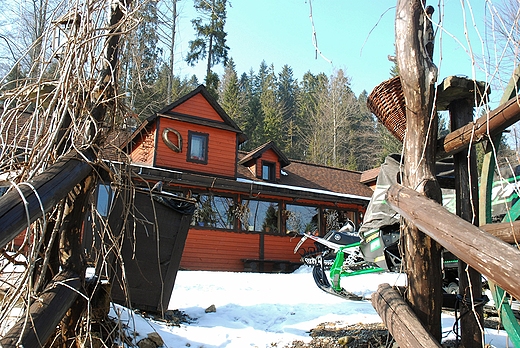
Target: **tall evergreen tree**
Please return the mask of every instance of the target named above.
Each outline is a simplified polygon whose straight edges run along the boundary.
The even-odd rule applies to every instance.
[[[377,130],[377,120],[368,109],[367,105],[368,93],[364,91],[357,97],[357,104],[356,127],[354,130],[355,136],[352,140],[352,147],[356,150],[354,151],[357,161],[356,170],[365,170],[377,167],[382,163],[380,154],[382,150]]]
[[[127,75],[123,84],[130,99],[128,103],[133,110],[142,117],[146,117],[155,110],[164,104],[167,91],[158,89],[157,83],[160,71],[163,67],[160,55],[162,51],[158,44],[159,40],[158,27],[159,20],[157,6],[156,2],[151,1],[145,3],[141,12],[139,24],[135,34],[128,38],[126,49],[128,53],[123,61],[125,71],[127,71]]]
[[[220,86],[220,104],[227,113],[237,124],[242,129],[244,124],[243,115],[243,98],[241,98],[240,89],[237,73],[236,73],[234,61],[231,57],[227,62]]]
[[[322,73],[315,76],[311,72],[306,72],[303,77],[300,89],[301,91],[298,102],[300,118],[304,121],[301,128],[305,150],[304,151],[305,156],[304,160],[314,163],[323,163],[321,156],[324,151],[328,151],[324,147],[328,141],[325,141],[324,130],[324,123],[319,114],[322,107],[321,102],[324,98],[321,97],[327,95],[329,82],[327,76]]]
[[[243,145],[243,150],[251,150],[262,144],[263,128],[263,120],[259,94],[257,93],[260,88],[257,85],[258,78],[252,69],[250,69],[249,74],[243,73],[240,80],[241,94],[246,102],[243,118],[244,120],[242,129],[249,139],[246,144]]]
[[[269,73],[269,67],[265,61],[264,59],[260,64],[258,73],[254,82],[253,89],[254,87],[254,93],[258,95],[261,95],[262,91],[262,89]]]
[[[356,169],[358,163],[352,163],[353,156],[352,155],[355,151],[354,144],[354,140],[356,136],[355,129],[357,125],[356,113],[357,105],[357,101],[355,96],[350,87],[350,78],[345,75],[341,68],[331,76],[328,89],[328,94],[325,96],[320,109],[322,118],[326,121],[325,125],[326,133],[325,135],[330,143],[330,149],[327,153],[329,156],[324,164],[335,166],[346,167],[350,169]]]
[[[309,71],[305,73],[299,85],[300,92],[297,96],[296,102],[298,118],[300,121],[298,130],[299,140],[296,146],[299,149],[300,155],[293,158],[303,160],[314,162],[313,142],[313,138],[311,130],[313,127],[314,121],[318,108],[318,96],[321,92],[322,89],[326,88],[327,80],[327,76],[323,73],[316,76]]]
[[[296,108],[296,101],[298,90],[298,82],[293,78],[293,69],[286,64],[282,67],[282,71],[278,74],[278,88],[277,92],[280,105],[282,109],[283,129],[284,134],[286,135],[283,144],[280,144],[288,157],[293,158],[297,154],[296,145],[298,134],[298,122]]]
[[[282,128],[283,122],[283,111],[277,97],[277,79],[274,71],[274,67],[272,64],[268,70],[267,74],[261,86],[261,91],[260,100],[263,117],[263,136],[264,142],[273,141],[277,144],[283,144],[283,132]]]
[[[217,91],[216,86],[219,81],[215,79],[216,75],[212,73],[212,67],[220,63],[226,64],[229,48],[226,44],[226,38],[227,34],[224,30],[226,19],[226,4],[227,0],[194,0],[194,7],[201,16],[191,21],[196,33],[196,39],[189,42],[189,52],[186,58],[187,62],[192,65],[203,59],[207,59],[206,68],[206,75],[205,79],[207,87],[216,93]]]

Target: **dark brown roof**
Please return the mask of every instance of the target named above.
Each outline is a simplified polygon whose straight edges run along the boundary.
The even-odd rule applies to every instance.
[[[291,186],[299,188],[329,191],[343,194],[347,194],[370,198],[374,192],[368,187],[360,182],[361,176],[361,172],[354,171],[312,164],[300,161],[291,160],[289,165],[285,166],[282,170],[281,177],[277,184]],[[258,178],[245,167],[238,164],[237,172],[238,178],[246,179],[259,182],[263,182]],[[239,159],[244,158],[247,154],[243,152],[239,152]]]
[[[361,175],[360,182],[364,184],[376,181],[380,171],[380,167],[376,167],[378,168],[373,168],[362,172]]]

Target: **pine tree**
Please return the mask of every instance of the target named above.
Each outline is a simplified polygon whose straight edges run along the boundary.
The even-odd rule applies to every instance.
[[[326,121],[321,115],[327,107],[326,99],[328,95],[329,78],[323,73],[315,76],[309,72],[303,76],[301,90],[300,111],[302,120],[306,120],[302,130],[306,149],[305,154],[305,160],[317,164],[323,164],[327,161],[322,157],[324,153],[331,150],[327,148],[330,143],[325,133]]]
[[[234,62],[231,57],[226,64],[226,66],[222,80],[220,91],[220,104],[227,113],[237,124],[241,129],[244,123],[243,116],[243,104],[240,92],[240,88]]]
[[[245,73],[241,75],[240,84],[241,90],[241,94],[246,102],[243,118],[243,127],[242,129],[249,139],[242,147],[243,150],[251,150],[262,144],[263,126],[263,120],[259,94],[257,92],[259,89],[256,83],[258,79],[253,70],[251,69],[248,74]]]
[[[318,116],[319,104],[319,100],[318,96],[325,93],[328,83],[328,79],[326,75],[322,73],[315,76],[310,71],[304,74],[300,87],[300,92],[297,99],[298,111],[299,118],[301,122],[299,129],[300,140],[297,147],[303,150],[301,152],[302,155],[300,159],[314,163],[318,163],[319,151],[320,144],[318,143],[320,139],[319,135],[319,131],[320,120]]]
[[[277,79],[274,71],[274,67],[272,64],[268,70],[267,74],[261,86],[261,91],[260,100],[263,117],[263,142],[273,141],[277,144],[282,144],[283,140],[283,132],[282,128],[283,122],[283,117],[282,108],[277,97]]]
[[[355,136],[352,141],[357,161],[355,170],[365,170],[377,167],[382,163],[380,153],[382,152],[382,148],[377,130],[377,120],[368,109],[367,105],[368,93],[364,91],[357,97],[357,123],[355,131]]]
[[[287,156],[293,158],[297,154],[296,145],[298,138],[298,125],[296,101],[298,90],[298,83],[294,78],[292,69],[287,64],[282,67],[282,71],[278,74],[278,88],[277,92],[280,105],[282,109],[283,129],[283,133],[286,135],[283,144],[278,144],[284,148],[283,149]]]
[[[159,88],[162,84],[156,85],[159,78],[159,74],[163,68],[161,57],[162,50],[158,45],[159,40],[158,27],[159,20],[157,6],[157,2],[148,2],[144,5],[140,15],[140,20],[135,35],[130,36],[127,42],[127,52],[126,57],[123,62],[127,75],[123,84],[130,99],[127,104],[139,115],[143,118],[147,117],[156,109],[164,105],[166,93],[166,85],[160,91]]]
[[[185,60],[192,66],[200,60],[207,59],[205,80],[207,88],[217,93],[217,88],[218,80],[216,75],[212,73],[212,67],[222,62],[226,65],[229,48],[226,44],[226,38],[227,34],[224,30],[226,19],[226,0],[194,0],[194,6],[201,16],[191,21],[196,33],[196,39],[189,42],[189,52]]]

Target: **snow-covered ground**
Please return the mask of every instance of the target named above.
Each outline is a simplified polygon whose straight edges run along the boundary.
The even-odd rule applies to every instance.
[[[238,348],[251,347],[281,347],[295,340],[310,342],[309,331],[318,324],[326,322],[338,322],[346,325],[361,323],[377,323],[381,320],[369,301],[349,301],[324,293],[316,287],[309,269],[304,266],[292,274],[272,274],[195,271],[179,271],[171,299],[169,309],[178,309],[191,317],[195,321],[179,326],[170,326],[161,322],[146,320],[137,315],[130,315],[119,306],[112,310],[111,315],[117,313],[137,335],[136,342],[155,331],[163,338],[166,347],[174,348],[187,347],[205,348],[228,347]],[[376,290],[379,284],[404,285],[404,277],[397,274],[384,273],[362,275],[342,279],[342,285],[347,290],[368,298]],[[507,333],[500,331],[486,329],[486,342],[497,348],[513,347],[511,343],[507,343]],[[443,314],[443,331],[448,335],[453,325],[453,317]],[[216,312],[206,313],[205,309],[212,305],[216,306]]]

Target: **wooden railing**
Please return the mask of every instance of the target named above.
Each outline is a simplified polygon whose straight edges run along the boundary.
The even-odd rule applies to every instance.
[[[490,281],[506,291],[515,298],[520,298],[520,251],[512,245],[520,241],[520,221],[510,223],[488,224],[478,227],[463,219],[449,212],[442,206],[414,190],[395,183],[389,190],[386,197],[388,204],[402,216],[461,260],[482,274]],[[429,347],[439,347],[438,342],[429,334],[423,332],[424,327],[404,300],[399,300],[400,294],[386,284],[380,287],[372,298],[372,304],[383,320],[390,333],[401,347],[417,347],[420,341],[420,346]],[[437,142],[437,160],[460,152],[469,146],[482,140],[498,135],[506,128],[520,120],[520,102],[518,96],[514,97],[486,115],[454,131]]]

